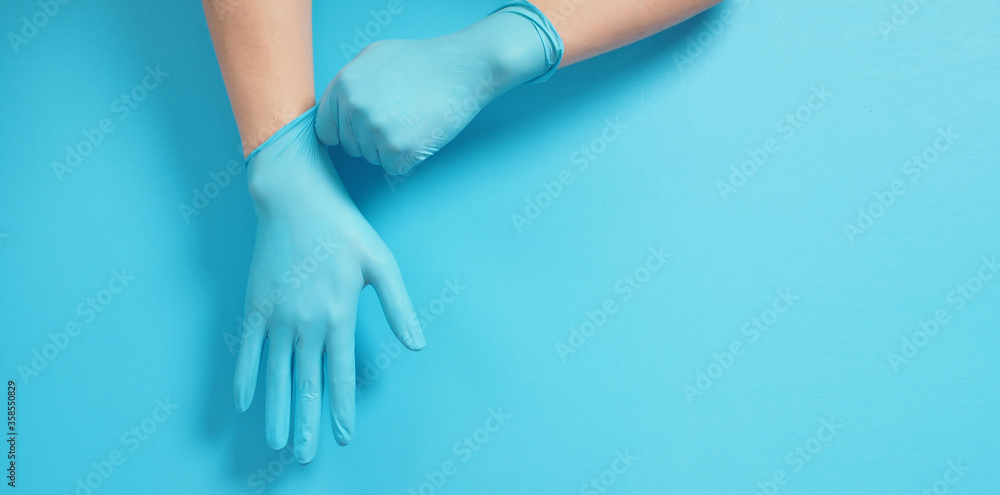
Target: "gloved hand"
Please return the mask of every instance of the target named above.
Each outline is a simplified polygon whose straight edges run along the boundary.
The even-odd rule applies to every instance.
[[[404,174],[448,143],[490,102],[510,89],[526,82],[546,81],[560,64],[563,51],[562,40],[542,13],[528,2],[513,2],[476,23],[455,33],[426,40],[386,40],[369,45],[337,74],[328,86],[319,103],[316,127],[319,140],[330,146],[340,144],[348,155],[360,157],[394,175]]]
[[[295,406],[294,453],[300,463],[310,462],[317,450],[323,399],[323,358],[335,439],[343,446],[350,442],[355,422],[355,373],[354,334],[359,293],[368,284],[374,285],[392,331],[407,348],[419,351],[426,343],[393,255],[357,209],[332,166],[325,147],[316,139],[314,125],[315,107],[278,131],[248,157],[248,182],[258,218],[256,238],[247,291],[244,333],[237,361],[234,386],[236,404],[241,413],[252,403],[265,337],[270,347],[266,371],[265,432],[269,447],[283,449],[289,438],[291,407]]]

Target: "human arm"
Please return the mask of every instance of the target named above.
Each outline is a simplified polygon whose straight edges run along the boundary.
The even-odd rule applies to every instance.
[[[577,2],[562,0],[542,0],[534,3],[514,2],[460,31],[425,40],[385,40],[369,45],[337,74],[328,86],[318,105],[317,135],[330,146],[339,145],[351,156],[362,157],[393,175],[403,175],[454,139],[485,106],[512,88],[526,83],[546,81],[557,68],[613,49],[661,31],[716,3],[719,0],[680,0],[669,2],[645,0],[628,1],[626,9],[620,0],[592,0]],[[574,13],[565,16],[560,10],[567,3],[574,6]]]
[[[311,16],[311,0],[286,0],[269,2],[264,0],[241,0],[237,6],[233,0],[203,0],[203,6],[218,60],[239,131],[245,157],[279,129],[315,104],[313,72]]]
[[[426,343],[393,255],[356,208],[331,163],[326,148],[315,138],[309,2],[300,0],[271,3],[259,0],[245,0],[238,10],[216,11],[217,0],[203,0],[207,18],[248,161],[248,183],[257,216],[257,230],[247,289],[241,342],[234,380],[234,398],[239,411],[247,410],[254,395],[263,348],[269,346],[265,380],[265,438],[273,449],[282,449],[293,432],[295,458],[302,463],[310,462],[317,452],[325,375],[335,439],[343,446],[351,440],[355,421],[355,375],[354,334],[359,293],[367,285],[374,285],[390,327],[405,346],[418,351]],[[294,407],[294,432],[289,418]]]
[[[534,4],[548,17],[563,39],[565,50],[561,66],[564,67],[622,47],[667,29],[717,4],[721,0],[628,0],[580,0],[576,1],[556,0],[533,0]]]

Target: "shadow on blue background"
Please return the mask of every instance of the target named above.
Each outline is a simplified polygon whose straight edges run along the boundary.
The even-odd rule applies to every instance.
[[[332,149],[333,161],[360,208],[394,251],[416,306],[429,308],[452,280],[465,288],[427,327],[428,348],[418,354],[398,353],[370,289],[358,308],[358,378],[377,372],[358,393],[358,430],[350,447],[340,449],[327,433],[316,460],[305,468],[265,446],[261,383],[249,412],[235,413],[228,335],[238,331],[255,222],[241,171],[201,213],[186,220],[178,208],[240,156],[238,137],[200,6],[67,3],[25,46],[0,48],[0,61],[10,72],[0,96],[9,166],[0,168],[0,305],[7,318],[0,355],[6,378],[18,381],[18,482],[23,493],[72,493],[88,476],[101,481],[92,493],[564,493],[757,493],[773,482],[777,493],[918,493],[941,482],[955,461],[970,466],[948,493],[992,493],[998,482],[998,291],[988,280],[959,307],[953,291],[971,281],[1000,246],[997,161],[1000,139],[1000,50],[996,29],[1000,8],[982,4],[973,17],[955,4],[926,2],[885,37],[880,29],[901,2],[831,2],[812,5],[731,1],[646,41],[560,71],[550,83],[516,89],[483,112],[458,139],[400,182],[388,182],[380,170]],[[382,1],[315,5],[317,91],[345,64],[339,47]],[[471,23],[495,5],[483,1],[411,3],[377,37],[426,37]],[[50,164],[106,115],[117,127],[74,171],[59,178]],[[171,75],[125,118],[119,119],[108,105],[158,63]],[[124,266],[137,278],[90,323],[75,308]],[[577,151],[600,137],[608,119],[625,122],[625,132],[582,172],[574,163]],[[167,396],[180,407],[133,451],[127,435]],[[903,170],[948,127],[960,137],[915,180]],[[520,227],[512,220],[566,169],[575,177],[538,215]],[[857,237],[844,232],[898,179],[907,189]],[[822,86],[834,95],[788,137],[776,127]],[[718,190],[770,138],[780,147],[729,196]],[[626,299],[620,283],[640,270],[656,247],[670,253],[669,261]],[[893,360],[941,310],[949,317],[935,337],[902,364]],[[84,329],[39,370],[32,362],[70,320]],[[764,333],[753,329],[785,289],[799,297]],[[573,337],[608,300],[618,307],[578,349]],[[5,5],[1,32],[16,32],[37,4]],[[482,443],[476,433],[500,409],[511,417]],[[459,468],[438,487],[427,485],[449,460]],[[126,460],[105,477],[99,467],[117,450]],[[709,42],[686,64],[676,62],[700,36]],[[717,35],[704,26],[727,19]],[[727,358],[736,343],[746,352]]]

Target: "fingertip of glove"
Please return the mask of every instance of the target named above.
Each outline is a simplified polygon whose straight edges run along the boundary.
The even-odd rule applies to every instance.
[[[240,413],[244,412],[249,408],[250,402],[245,391],[238,389],[234,391],[234,400],[236,409]]]
[[[309,444],[308,440],[296,442],[294,453],[295,458],[298,463],[304,465],[309,463],[314,459],[316,451]]]
[[[426,340],[424,336],[420,322],[415,312],[412,312],[406,320],[406,326],[399,336],[402,343],[411,351],[421,351],[426,345]]]
[[[333,431],[335,439],[340,446],[345,446],[349,444],[352,438],[351,432],[344,427],[340,420],[335,418],[333,422]]]
[[[423,350],[426,346],[426,341],[421,331],[418,329],[415,333],[411,333],[409,340],[408,348],[413,351],[419,351]]]

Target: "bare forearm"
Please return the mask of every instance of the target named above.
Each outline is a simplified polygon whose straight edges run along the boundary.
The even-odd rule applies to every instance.
[[[233,0],[203,0],[203,5],[216,53],[239,130],[245,156],[283,126],[315,104],[313,76],[311,18],[311,0],[241,0],[237,6]]]
[[[716,4],[721,0],[531,0],[548,17],[562,38],[565,45],[565,51],[561,66],[566,66],[613,50],[657,33],[681,22]]]

